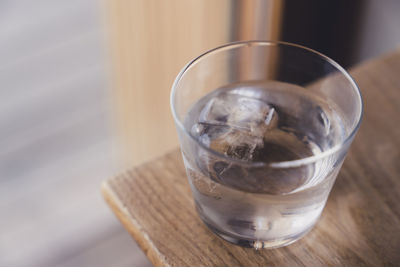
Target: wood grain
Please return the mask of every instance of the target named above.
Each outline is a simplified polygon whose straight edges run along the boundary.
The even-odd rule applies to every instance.
[[[365,108],[363,122],[338,177],[320,221],[313,230],[302,239],[292,245],[277,249],[258,251],[235,246],[220,239],[206,228],[196,214],[180,153],[176,150],[160,158],[154,160],[103,183],[102,188],[104,197],[123,224],[135,239],[155,266],[356,266],[395,266],[400,264],[400,169],[399,165],[400,131],[399,123],[400,105],[400,49],[393,53],[356,67],[351,73],[362,90]]]
[[[230,1],[226,0],[218,1],[207,0],[203,1],[196,1],[176,0],[172,1],[142,0],[129,1],[119,0],[109,1],[110,22],[112,35],[110,39],[112,46],[114,64],[114,86],[113,95],[115,99],[116,115],[119,137],[122,144],[122,157],[126,164],[138,164],[164,153],[178,144],[169,105],[169,95],[173,81],[180,70],[186,63],[199,54],[213,47],[229,41],[229,21]]]

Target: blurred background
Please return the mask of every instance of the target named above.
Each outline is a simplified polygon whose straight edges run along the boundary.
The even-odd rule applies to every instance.
[[[165,0],[109,0],[105,1],[85,0],[56,1],[0,0],[0,253],[0,266],[151,266],[136,244],[122,227],[102,199],[100,192],[101,182],[128,167],[137,165],[177,147],[177,139],[169,107],[169,93],[173,80],[179,71],[188,61],[206,50],[230,41],[254,39],[281,40],[303,44],[326,54],[347,68],[400,46],[400,0],[313,1],[247,0]]]

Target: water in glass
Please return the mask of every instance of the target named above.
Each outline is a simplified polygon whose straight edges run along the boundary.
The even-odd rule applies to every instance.
[[[326,102],[303,87],[286,83],[275,82],[253,82],[234,84],[215,90],[202,98],[193,105],[185,118],[185,127],[202,146],[194,146],[195,160],[191,161],[184,155],[189,180],[199,215],[209,228],[231,242],[246,246],[258,248],[280,246],[294,241],[305,234],[317,221],[324,206],[337,172],[338,157],[327,157],[311,163],[300,159],[316,156],[342,142],[345,136],[344,126],[340,115],[331,103]]]

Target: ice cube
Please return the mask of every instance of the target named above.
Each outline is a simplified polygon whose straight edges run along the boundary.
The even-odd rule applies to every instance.
[[[276,126],[277,122],[277,115],[274,109],[264,102],[260,100],[253,98],[233,93],[220,93],[209,101],[200,112],[199,121],[192,129],[194,133],[203,144],[220,153],[233,158],[248,161],[252,161],[256,160],[257,151],[263,147],[263,139],[266,131]]]
[[[274,155],[274,147],[269,145],[265,146],[267,140],[271,139],[277,129],[278,117],[276,110],[264,101],[234,93],[220,93],[209,101],[203,108],[200,113],[198,123],[192,127],[192,134],[202,143],[213,150],[233,159],[237,159],[249,162],[260,161],[268,161],[265,154]],[[249,192],[275,192],[281,190],[282,187],[280,179],[271,181],[266,172],[260,171],[251,167],[243,165],[237,162],[227,160],[200,149],[197,164],[202,172],[208,175],[212,180]],[[292,190],[285,187],[283,191]]]
[[[209,101],[205,106],[201,112],[199,118],[199,123],[207,123],[217,125],[228,125],[233,128],[249,130],[253,132],[260,132],[260,130],[264,131],[269,127],[276,125],[277,117],[275,110],[266,103],[260,100],[253,98],[233,93],[220,93]]]
[[[330,121],[327,115],[324,111],[319,105],[316,109],[317,119],[320,124],[322,129],[324,130],[320,131],[326,136],[328,136],[330,132]]]
[[[229,126],[221,124],[203,123],[205,122],[202,123],[198,123],[194,124],[191,130],[192,135],[197,138],[200,142],[209,147],[211,143],[211,140],[219,138],[222,135],[232,129]]]

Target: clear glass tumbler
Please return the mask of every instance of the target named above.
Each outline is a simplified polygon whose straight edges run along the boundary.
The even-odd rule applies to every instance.
[[[347,72],[331,59],[311,49],[290,43],[259,41],[248,41],[228,44],[208,51],[188,63],[178,75],[172,87],[171,104],[189,182],[199,216],[212,231],[227,241],[246,247],[269,248],[288,245],[306,234],[316,223],[324,207],[330,191],[354,136],[359,127],[362,115],[362,98],[356,84]]]

